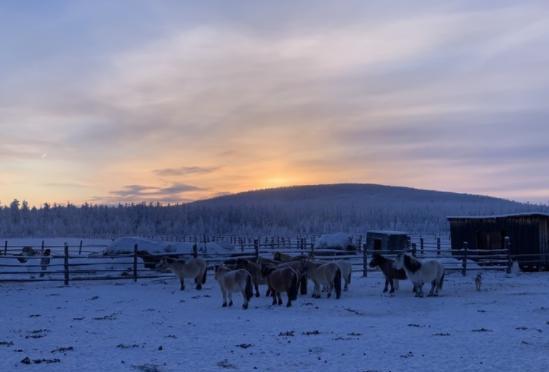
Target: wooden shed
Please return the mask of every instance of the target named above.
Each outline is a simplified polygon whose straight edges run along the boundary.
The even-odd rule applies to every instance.
[[[409,246],[410,238],[407,233],[399,231],[371,231],[367,233],[367,248],[369,252],[383,253],[388,254],[394,254],[400,251],[406,250]]]
[[[487,216],[471,216],[449,217],[451,235],[452,251],[454,255],[459,255],[466,241],[469,249],[492,251],[506,248],[505,237],[509,238],[508,242],[512,258],[517,260],[522,268],[549,268],[549,214],[541,213],[521,213],[514,214]]]

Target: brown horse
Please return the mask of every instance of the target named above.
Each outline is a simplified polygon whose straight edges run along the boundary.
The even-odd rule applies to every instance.
[[[267,281],[272,294],[273,300],[272,305],[282,305],[281,293],[286,291],[288,298],[287,307],[291,307],[291,301],[295,301],[297,299],[297,295],[299,279],[299,275],[295,270],[290,267],[281,268],[273,269],[275,268],[263,267],[263,274],[267,277]]]
[[[391,289],[389,293],[394,293],[395,289],[399,289],[399,280],[403,280],[407,279],[406,272],[402,269],[398,270],[393,267],[394,261],[390,259],[386,258],[378,253],[374,253],[372,259],[368,266],[372,268],[379,267],[383,273],[385,278],[385,284],[384,288],[383,293],[386,293],[388,289],[388,285],[390,285]]]

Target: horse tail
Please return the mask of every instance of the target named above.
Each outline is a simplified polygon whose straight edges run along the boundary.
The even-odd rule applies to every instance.
[[[335,275],[334,280],[334,286],[336,294],[336,299],[339,299],[341,295],[341,270],[338,268]]]
[[[306,275],[302,275],[300,281],[300,291],[301,295],[306,295],[307,293],[307,277]]]
[[[202,284],[205,284],[206,283],[207,273],[207,265],[204,269],[203,275],[202,278]]]
[[[298,290],[300,279],[296,273],[292,273],[292,278],[290,286],[288,290],[288,295],[289,299],[293,301],[298,299],[297,298]]]
[[[440,291],[443,287],[443,284],[445,276],[445,273],[444,270],[438,284],[438,288]]]
[[[246,299],[248,302],[253,296],[253,292],[252,279],[250,274],[248,272],[248,275],[246,277],[246,285],[245,289]]]
[[[351,284],[352,273],[352,269],[351,269],[348,275],[348,279],[347,283],[350,284]]]

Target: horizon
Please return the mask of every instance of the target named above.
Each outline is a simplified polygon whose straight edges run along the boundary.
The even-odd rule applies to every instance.
[[[533,206],[549,207],[549,203],[539,202],[524,202],[516,200],[496,197],[488,195],[465,193],[456,192],[445,190],[441,190],[423,189],[406,186],[364,183],[339,183],[335,184],[318,184],[300,185],[280,186],[246,190],[233,193],[225,193],[222,195],[217,195],[196,200],[180,202],[180,201],[173,202],[151,201],[131,201],[121,202],[99,203],[90,202],[74,203],[70,201],[60,202],[45,202],[38,204],[29,204],[27,200],[16,198],[9,202],[5,202],[0,201],[0,208],[9,206],[11,202],[16,200],[21,204],[26,201],[30,208],[43,208],[45,204],[52,206],[66,206],[70,205],[80,207],[84,205],[95,206],[116,207],[120,205],[125,206],[147,204],[145,205],[157,204],[163,207],[168,206],[175,206],[188,204],[196,202],[206,201],[222,197],[230,197],[242,194],[266,191],[273,191],[292,188],[326,186],[341,186],[346,185],[369,186],[380,186],[390,188],[402,188],[417,191],[423,191],[439,193],[446,193],[500,199],[512,202],[524,204],[529,204]]]
[[[312,0],[261,4],[245,2],[204,1],[199,4],[137,1],[53,1],[7,2],[0,3],[0,38],[7,53],[0,63],[0,129],[0,205],[8,205],[13,199],[26,200],[33,206],[52,204],[185,203],[230,194],[271,188],[341,183],[376,184],[488,196],[543,205],[549,204],[549,148],[546,143],[549,135],[547,99],[549,95],[548,54],[545,47],[549,42],[549,5],[539,1],[490,1],[479,4],[472,1],[409,3],[317,2]]]

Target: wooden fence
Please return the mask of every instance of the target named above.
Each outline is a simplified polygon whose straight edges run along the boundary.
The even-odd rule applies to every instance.
[[[0,282],[39,281],[60,281],[67,285],[73,281],[96,280],[132,280],[174,277],[172,275],[145,268],[142,261],[138,256],[139,246],[130,247],[122,254],[110,255],[104,254],[108,245],[81,244],[48,245],[44,241],[37,247],[31,247],[36,254],[32,256],[22,256],[23,246],[14,246],[5,241],[4,249],[0,251]],[[237,240],[238,244],[231,253],[203,253],[199,254],[208,262],[210,267],[231,258],[239,257],[253,259],[259,257],[273,258],[273,253],[278,251],[290,255],[306,255],[321,261],[338,259],[351,261],[354,272],[358,272],[367,277],[369,272],[378,270],[369,268],[368,263],[373,252],[369,251],[363,239],[355,251],[346,251],[339,249],[316,249],[313,238],[297,237],[299,238],[243,239]],[[468,249],[465,243],[456,258],[456,252],[451,249],[449,241],[438,237],[426,237],[418,236],[411,239],[411,253],[421,259],[439,259],[447,271],[460,272],[465,276],[468,271],[483,270],[509,270],[512,263],[509,248],[490,252]],[[176,253],[183,257],[193,255],[193,252]],[[389,257],[393,256],[398,252],[382,252]],[[200,244],[196,242],[194,255],[198,253]],[[51,253],[50,257],[43,254],[48,248]],[[174,254],[171,252],[158,255]]]

